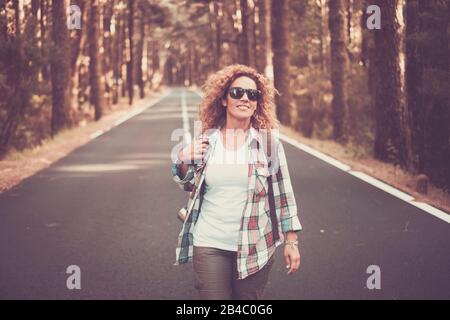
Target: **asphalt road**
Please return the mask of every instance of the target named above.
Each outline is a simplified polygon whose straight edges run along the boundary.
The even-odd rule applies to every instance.
[[[170,168],[170,150],[179,141],[170,141],[173,129],[182,128],[181,97],[184,90],[189,114],[193,117],[200,98],[196,93],[175,87],[169,95],[143,112],[88,143],[0,196],[0,299],[195,299],[192,265],[174,266],[176,240],[182,224],[176,219],[176,212],[186,201],[187,195],[172,182]],[[292,182],[299,207],[299,216],[304,229],[300,234],[302,261],[301,269],[291,277],[286,275],[281,248],[277,250],[276,259],[265,294],[265,299],[450,299],[450,225],[284,142]],[[79,266],[81,273],[81,290],[69,290],[65,284],[69,276],[65,271],[70,264]],[[380,289],[366,289],[367,268],[373,264],[380,268]]]

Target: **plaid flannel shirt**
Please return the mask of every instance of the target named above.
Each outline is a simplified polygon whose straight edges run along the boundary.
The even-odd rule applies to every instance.
[[[275,154],[278,155],[278,170],[273,173],[269,173],[267,154],[259,146],[262,141],[261,136],[256,129],[250,128],[250,140],[248,145],[250,153],[248,175],[249,179],[246,205],[245,205],[241,222],[238,244],[237,261],[238,278],[243,279],[261,269],[275,252],[276,247],[284,242],[284,233],[291,231],[303,230],[297,214],[297,207],[292,188],[283,146],[280,140],[272,138],[274,145]],[[172,171],[174,180],[184,191],[190,191],[187,207],[187,217],[180,232],[176,252],[176,260],[175,265],[191,261],[193,254],[193,232],[200,213],[204,190],[205,170],[209,155],[214,151],[217,139],[220,135],[218,128],[209,135],[209,149],[205,161],[200,165],[189,164],[187,173],[183,179],[178,174],[178,164],[173,164]],[[272,181],[278,227],[279,239],[275,241],[272,231],[272,223],[270,217],[270,208],[267,194],[269,174],[272,174]]]

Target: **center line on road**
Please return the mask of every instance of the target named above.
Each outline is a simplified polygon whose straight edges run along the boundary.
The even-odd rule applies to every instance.
[[[183,90],[181,96],[181,106],[184,135],[184,143],[188,144],[191,140],[190,128],[188,110],[186,103],[186,92],[187,91]]]

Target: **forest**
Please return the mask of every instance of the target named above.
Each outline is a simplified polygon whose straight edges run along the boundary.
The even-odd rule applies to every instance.
[[[448,192],[450,188],[450,25],[450,0],[159,0],[0,0],[0,159],[13,150],[20,151],[40,145],[43,141],[84,122],[98,121],[116,104],[125,99],[131,107],[134,101],[163,86],[201,87],[209,75],[222,67],[235,63],[249,65],[272,79],[279,93],[276,98],[276,114],[281,123],[307,137],[335,141],[362,156],[368,155],[385,162],[394,164]]]

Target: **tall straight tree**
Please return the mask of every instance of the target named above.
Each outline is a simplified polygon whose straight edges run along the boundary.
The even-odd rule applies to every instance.
[[[1,39],[2,43],[6,43],[8,40],[8,28],[7,9],[6,2],[4,1],[0,1],[0,41]]]
[[[38,24],[38,17],[37,17],[39,9],[39,0],[32,0],[31,3],[31,15],[30,20],[27,25],[29,27],[28,29],[32,30],[33,34],[29,36],[33,37],[31,39],[32,43],[33,41],[33,46],[37,46],[37,41],[36,32]]]
[[[135,68],[134,63],[135,65],[134,58],[134,26],[135,4],[135,0],[128,0],[128,33],[129,51],[127,65],[127,79],[129,99],[129,104],[132,105],[134,96],[134,74]]]
[[[371,0],[362,0],[361,16],[360,21],[360,27],[362,31],[361,38],[361,44],[360,62],[366,70],[367,74],[367,86],[369,95],[368,110],[369,114],[374,114],[375,106],[375,102],[374,98],[376,93],[375,88],[378,82],[377,77],[378,75],[375,62],[374,37],[374,31],[367,28],[366,24],[369,16],[368,17],[367,8],[371,5]]]
[[[345,0],[333,0],[329,2],[329,19],[330,41],[330,49],[331,63],[330,67],[332,90],[333,97],[332,102],[333,137],[337,141],[341,143],[346,143],[348,139],[348,105],[347,82],[348,65],[347,46],[347,34],[346,11]]]
[[[412,38],[420,32],[419,21],[419,0],[410,0],[406,2],[405,12],[406,24],[406,68],[405,72],[406,80],[406,84],[407,102],[409,114],[409,121],[411,125],[411,138],[415,143],[408,148],[408,166],[411,172],[423,172],[424,166],[425,145],[424,144],[425,116],[422,112],[426,109],[420,107],[423,105],[422,96],[419,91],[423,84],[421,75],[423,71],[422,60],[419,44]]]
[[[139,94],[141,99],[145,97],[145,88],[143,66],[143,61],[144,53],[145,45],[144,47],[145,35],[146,13],[146,9],[145,2],[141,1],[138,4],[139,12],[139,16],[138,20],[139,26],[139,36],[137,44],[136,63],[136,82],[139,88]]]
[[[255,56],[254,50],[255,50],[254,24],[254,7],[250,7],[248,0],[240,0],[240,7],[242,18],[242,41],[243,59],[243,63],[247,65],[252,67],[256,67]]]
[[[370,0],[363,0],[361,14],[360,23],[360,27],[362,32],[361,37],[361,46],[360,61],[363,66],[366,67],[368,66],[370,58],[371,48],[373,49],[373,34],[372,30],[367,29],[366,25],[368,18],[367,8],[370,4]],[[371,78],[369,75],[369,79]]]
[[[128,14],[126,9],[120,13],[122,22],[121,34],[119,38],[119,62],[120,68],[121,96],[126,98],[127,94],[128,83],[129,77],[125,78],[128,72],[128,62],[127,55],[129,51],[127,44],[128,35],[127,34],[127,30]]]
[[[67,0],[52,0],[52,35],[54,47],[52,52],[51,67],[52,99],[52,111],[51,130],[52,136],[65,127],[70,127],[72,123],[69,112],[70,94],[70,58],[69,37],[66,22],[66,16]]]
[[[209,44],[209,48],[210,46],[209,52],[210,58],[212,62],[212,69],[214,70],[218,69],[218,61],[217,50],[216,45],[217,47],[216,35],[217,37],[216,28],[217,18],[215,14],[215,7],[213,2],[207,1],[206,5],[208,10],[209,32],[209,38],[208,36]]]
[[[346,0],[346,14],[347,20],[346,18],[347,28],[347,40],[349,44],[352,42],[351,35],[352,37],[352,25],[353,7],[353,0]]]
[[[101,44],[99,17],[99,11],[100,9],[99,0],[92,0],[91,2],[88,28],[89,58],[89,79],[91,91],[90,97],[91,99],[91,103],[94,107],[95,113],[95,120],[99,120],[102,116],[105,102],[104,99],[104,83],[102,80],[102,61],[99,56]]]
[[[113,40],[112,36],[113,30],[113,25],[115,29],[115,21],[113,21],[115,0],[105,2],[103,1],[100,2],[101,16],[102,17],[101,21],[103,22],[101,26],[102,32],[99,34],[104,36],[101,39],[103,48],[102,57],[102,67],[103,73],[105,76],[101,79],[104,81],[105,95],[105,106],[106,108],[110,107],[112,100],[113,92],[113,68],[112,64],[113,50]]]
[[[318,20],[318,26],[319,48],[319,57],[321,69],[323,72],[325,69],[325,53],[324,55],[325,47],[325,31],[326,27],[323,25],[326,24],[325,11],[326,3],[325,5],[325,0],[316,0],[316,9],[317,13],[316,14],[318,17],[317,22]]]
[[[222,30],[222,16],[223,18],[222,2],[218,0],[214,0],[213,3],[214,7],[215,25],[215,37],[216,43],[215,47],[216,53],[216,59],[217,67],[220,67],[221,63],[220,64],[221,60],[222,50],[221,51],[222,43],[222,36],[221,38]]]
[[[29,76],[27,73],[27,65],[25,61],[24,38],[21,29],[21,18],[23,10],[23,4],[16,0],[12,1],[12,8],[14,11],[14,35],[8,35],[7,24],[7,13],[5,4],[0,4],[1,12],[5,21],[4,37],[5,42],[1,44],[9,48],[5,55],[10,65],[6,68],[6,82],[11,87],[2,98],[6,100],[7,115],[0,132],[0,155],[5,154],[14,134],[25,109],[29,101],[29,89],[26,84]]]
[[[80,77],[78,71],[80,67],[83,57],[80,53],[85,45],[87,34],[83,31],[87,29],[82,26],[80,30],[75,29],[71,31],[70,38],[71,57],[70,66],[71,79],[70,88],[71,107],[75,109],[79,109],[79,92],[80,82],[79,84]],[[85,20],[87,10],[85,10],[85,0],[72,0],[72,4],[79,6],[81,13],[81,21]]]
[[[239,43],[240,41],[240,35],[238,29],[236,28],[237,24],[235,23],[236,11],[236,1],[228,1],[222,5],[223,17],[222,23],[223,27],[222,29],[226,37],[222,37],[222,41],[227,43],[229,47],[229,58],[231,62],[241,62],[240,56],[241,52]]]
[[[158,40],[154,39],[156,40],[152,40],[151,53],[151,61],[152,77],[157,73],[160,68],[159,49],[159,44]],[[194,74],[196,74],[198,66],[198,64],[195,58],[193,60],[194,64],[193,69]],[[197,51],[195,49],[194,51],[194,57],[195,55],[196,56]]]
[[[411,162],[415,172],[425,174],[437,185],[450,188],[450,101],[449,36],[450,5],[449,1],[432,0],[426,1],[411,0],[406,3],[406,83],[409,118],[411,124],[412,148],[412,157]]]
[[[374,36],[375,50],[374,55],[377,77],[378,81],[374,89],[375,112],[376,122],[374,153],[375,157],[383,161],[387,161],[397,163],[401,165],[405,164],[405,143],[402,117],[404,106],[402,102],[400,58],[401,36],[400,30],[401,26],[397,18],[397,11],[399,7],[399,0],[378,0],[374,3],[381,8],[381,30],[374,30]]]
[[[270,20],[268,19],[267,8],[270,3],[266,0],[258,0],[257,4],[258,8],[258,27],[259,33],[257,49],[257,60],[256,62],[257,66],[257,70],[264,75],[266,67],[268,63],[268,58],[269,54],[268,51],[270,47],[270,42],[267,41],[270,39],[269,31],[270,32],[269,24]]]
[[[43,43],[48,40],[47,39],[47,31],[46,16],[48,19],[48,0],[40,0],[40,22],[39,20],[40,28],[40,32],[41,50],[41,54],[44,55],[44,49]],[[48,64],[42,64],[41,68],[41,72],[43,79],[47,81],[49,77],[49,71]]]
[[[120,94],[121,97],[126,97],[126,89],[127,85],[126,81],[123,81],[124,69],[124,53],[126,49],[125,46],[127,36],[126,35],[126,23],[127,19],[124,10],[121,10],[116,14],[117,18],[117,26],[115,44],[115,60],[116,62],[114,66],[115,80],[115,85],[117,92],[117,100]]]
[[[276,96],[276,111],[278,119],[282,124],[289,125],[294,124],[296,120],[296,111],[291,103],[290,80],[289,70],[290,64],[290,49],[289,36],[287,22],[288,22],[289,4],[289,0],[272,0],[271,8],[272,12],[271,27],[273,54],[274,84],[280,94]]]

